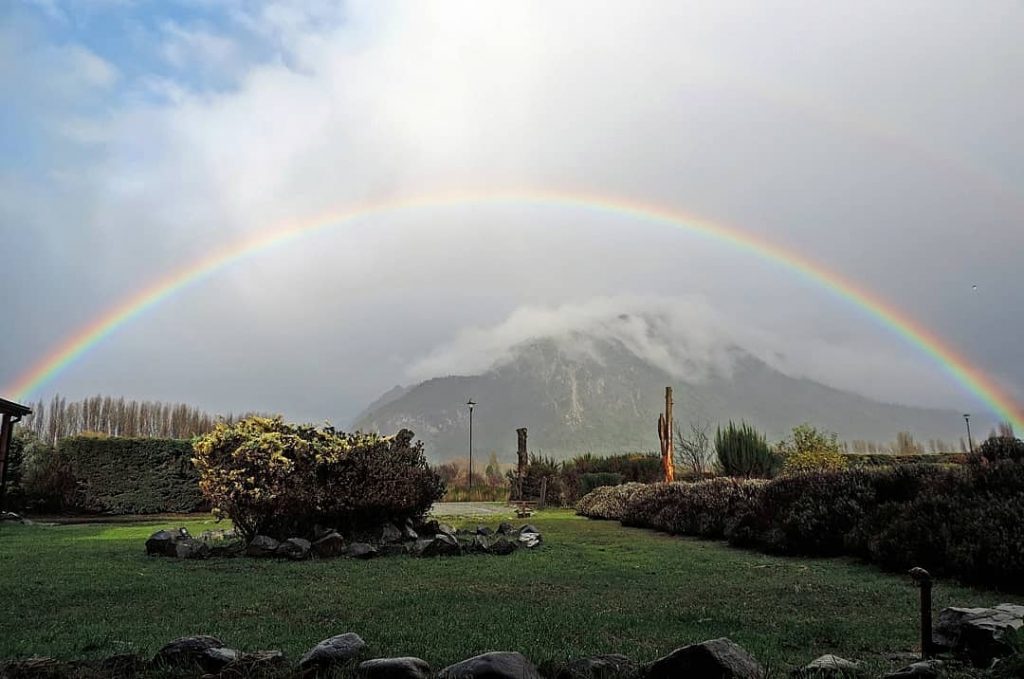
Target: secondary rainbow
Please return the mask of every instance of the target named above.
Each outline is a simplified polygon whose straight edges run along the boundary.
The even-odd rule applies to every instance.
[[[794,251],[779,246],[740,229],[675,210],[607,196],[530,189],[521,191],[443,194],[359,205],[342,211],[272,228],[213,252],[149,284],[78,329],[9,385],[6,391],[19,400],[26,400],[86,353],[125,324],[174,295],[209,278],[227,266],[320,231],[349,224],[357,220],[433,208],[484,205],[537,205],[585,210],[672,227],[735,247],[739,250],[776,263],[866,312],[942,367],[958,383],[988,406],[997,416],[1024,431],[1024,409],[992,379],[927,328],[866,289]]]

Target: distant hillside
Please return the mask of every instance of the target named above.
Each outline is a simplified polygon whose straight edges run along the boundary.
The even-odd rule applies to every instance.
[[[655,422],[663,404],[664,386],[674,386],[677,423],[700,419],[716,423],[743,419],[766,433],[771,441],[784,437],[792,427],[805,421],[837,432],[845,440],[862,439],[883,442],[894,440],[899,431],[908,431],[920,441],[930,439],[960,440],[963,419],[957,412],[882,403],[809,380],[789,377],[740,349],[732,350],[734,368],[727,374],[715,373],[700,381],[687,382],[638,357],[617,340],[576,337],[587,351],[575,351],[571,340],[536,340],[517,346],[511,359],[479,375],[438,377],[407,388],[395,387],[379,399],[356,420],[356,427],[388,433],[406,426],[424,440],[431,460],[465,456],[468,448],[468,413],[464,404],[470,397],[479,403],[474,416],[474,451],[482,461],[492,449],[504,461],[514,457],[517,427],[529,427],[530,450],[562,458],[585,452],[603,453],[658,450]],[[988,431],[992,423],[978,421],[978,431]]]

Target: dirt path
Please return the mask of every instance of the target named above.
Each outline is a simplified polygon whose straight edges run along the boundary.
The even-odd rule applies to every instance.
[[[475,502],[441,502],[435,504],[431,509],[430,513],[436,516],[480,516],[509,513],[511,509],[503,503]]]

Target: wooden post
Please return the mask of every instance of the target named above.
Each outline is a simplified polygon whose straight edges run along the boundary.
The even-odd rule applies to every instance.
[[[540,497],[538,505],[538,509],[543,509],[546,505],[547,478],[546,476],[541,479]]]
[[[524,499],[523,496],[522,485],[528,463],[527,440],[527,427],[516,429],[518,439],[517,452],[517,494],[520,501]]]
[[[672,387],[666,387],[665,394],[665,412],[659,415],[658,426],[658,432],[660,441],[664,476],[664,482],[669,483],[674,482],[673,445],[673,415],[672,410],[673,404]]]
[[[934,652],[932,634],[932,582],[930,574],[922,568],[916,567],[908,572],[920,589],[920,628],[922,659],[931,658]]]

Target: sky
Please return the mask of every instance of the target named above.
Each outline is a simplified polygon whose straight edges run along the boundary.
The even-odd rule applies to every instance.
[[[1024,290],[1020,267],[1024,243],[1024,41],[1024,5],[1014,0],[827,3],[806,2],[300,2],[292,0],[13,0],[0,5],[0,277],[6,310],[0,349],[0,385],[10,385],[32,364],[131,294],[213,251],[270,229],[359,205],[460,192],[578,192],[696,215],[784,247],[854,282],[928,328],[1024,402]],[[682,346],[743,346],[783,370],[883,400],[975,412],[985,407],[933,361],[865,312],[789,269],[683,230],[581,207],[514,203],[434,206],[375,215],[318,231],[225,267],[131,319],[33,393],[31,398],[104,394],[190,403],[215,412],[261,411],[344,426],[369,402],[394,385],[483,370],[519,340],[578,327],[594,330],[619,313],[659,313]]]

